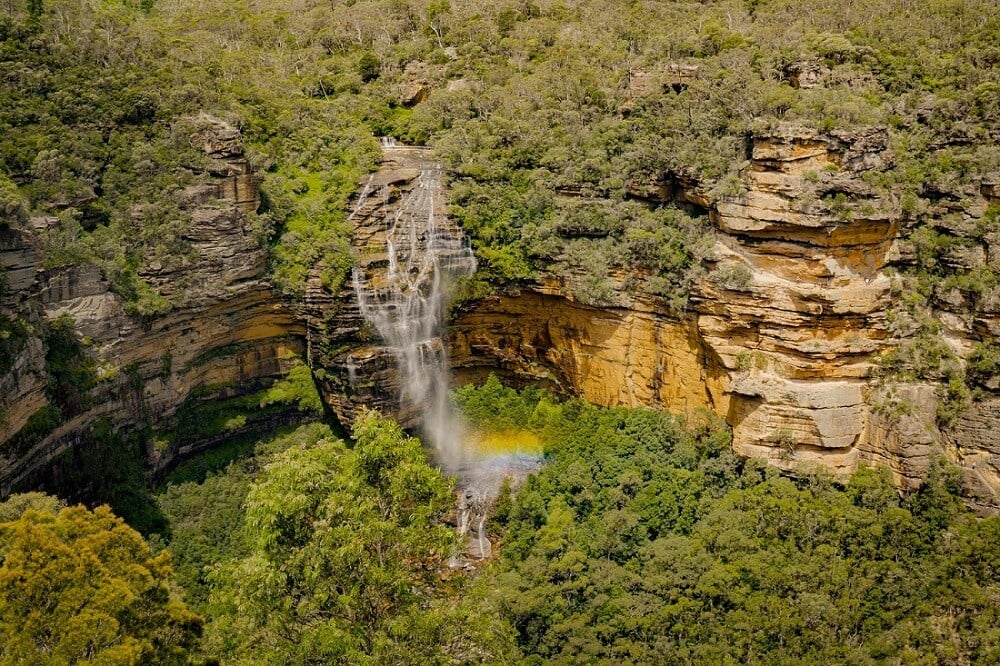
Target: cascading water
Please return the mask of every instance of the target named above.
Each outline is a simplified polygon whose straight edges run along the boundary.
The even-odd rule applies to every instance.
[[[420,422],[438,465],[457,478],[459,494],[458,532],[467,539],[466,555],[476,560],[489,556],[491,547],[485,533],[486,511],[507,475],[521,478],[537,466],[537,457],[532,459],[515,456],[485,458],[477,454],[460,417],[451,410],[448,400],[449,366],[443,339],[444,312],[450,289],[458,278],[471,276],[477,267],[475,257],[459,228],[447,219],[440,167],[428,158],[427,150],[398,144],[394,139],[386,137],[380,140],[386,157],[409,167],[408,188],[394,189],[398,179],[379,187],[374,176],[363,186],[349,220],[353,220],[364,207],[390,210],[380,222],[385,236],[385,260],[354,268],[353,281],[362,317],[378,331],[394,358],[401,385],[399,419],[404,422]],[[357,381],[357,367],[352,356],[346,360],[351,386]],[[386,206],[371,206],[380,200],[387,205],[398,190],[404,192],[402,199]]]
[[[393,353],[402,383],[400,400],[402,413],[419,415],[426,435],[434,447],[439,464],[449,473],[458,474],[462,468],[463,432],[460,420],[450,411],[448,403],[448,363],[442,339],[444,309],[449,290],[457,278],[471,276],[477,267],[474,254],[456,226],[446,224],[443,208],[440,166],[423,161],[415,185],[385,220],[388,267],[386,276],[366,275],[361,268],[355,268],[353,278],[362,316],[374,326]],[[385,151],[420,151],[415,148],[401,146],[391,139],[382,139]],[[359,197],[359,206],[372,194],[367,184]]]

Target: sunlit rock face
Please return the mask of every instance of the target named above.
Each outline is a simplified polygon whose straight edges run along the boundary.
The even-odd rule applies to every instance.
[[[651,405],[682,413],[709,406],[734,427],[734,448],[742,454],[766,457],[783,468],[817,462],[837,472],[849,472],[857,465],[869,415],[865,395],[871,355],[883,347],[890,280],[880,273],[896,232],[892,202],[870,199],[864,217],[845,211],[835,214],[821,201],[824,192],[849,191],[855,208],[868,191],[857,177],[866,169],[878,168],[887,159],[884,134],[875,131],[834,137],[798,130],[758,137],[740,194],[712,199],[691,182],[633,189],[649,198],[651,192],[705,208],[718,233],[710,271],[695,287],[687,315],[675,316],[653,298],[639,295],[622,308],[591,308],[572,302],[572,283],[561,290],[554,281],[544,282],[517,295],[488,300],[458,318],[453,327],[453,359],[460,375],[473,376],[495,366],[523,382],[541,378],[557,388],[603,405]]]
[[[987,396],[942,433],[934,419],[939,392],[932,386],[901,387],[917,405],[911,414],[890,416],[876,413],[880,390],[870,377],[874,356],[896,344],[887,321],[892,302],[887,265],[905,265],[912,251],[901,240],[902,215],[894,195],[877,195],[864,176],[888,168],[893,160],[884,129],[823,133],[789,125],[756,134],[738,193],[722,195],[705,192],[688,176],[670,176],[660,183],[634,184],[629,191],[640,198],[676,202],[706,211],[717,233],[706,276],[695,285],[686,314],[675,316],[654,297],[637,294],[612,307],[593,308],[575,302],[572,278],[545,278],[514,293],[483,300],[458,312],[450,333],[452,359],[459,379],[477,379],[494,370],[515,383],[538,382],[603,405],[648,405],[682,413],[709,406],[733,427],[734,449],[788,469],[807,470],[816,465],[838,474],[849,474],[863,461],[890,467],[901,486],[914,487],[934,456],[944,454],[966,469],[967,482],[985,506],[996,506],[1000,485],[1000,458],[996,449],[998,400]],[[995,317],[988,302],[975,309],[960,301],[942,315],[950,340],[960,352],[983,335],[995,335]],[[978,191],[955,195],[964,216],[974,222],[994,192],[987,183]],[[983,257],[998,253],[988,243]]]
[[[184,237],[192,250],[171,266],[155,263],[142,267],[139,274],[175,305],[167,314],[142,318],[129,315],[96,266],[83,264],[47,269],[30,233],[4,230],[0,242],[0,259],[6,269],[8,288],[3,297],[4,312],[17,313],[33,324],[33,333],[1,380],[0,403],[6,416],[0,423],[0,488],[6,493],[19,484],[27,482],[59,456],[77,446],[84,446],[96,422],[106,419],[112,428],[132,433],[146,426],[165,431],[172,429],[178,408],[187,401],[201,402],[255,391],[288,372],[291,352],[302,352],[305,328],[272,289],[266,271],[267,251],[255,234],[246,215],[259,206],[258,178],[244,157],[240,132],[221,121],[204,115],[195,121],[198,130],[190,142],[205,152],[207,175],[201,183],[176,194],[182,211],[190,218]],[[25,450],[12,450],[11,441],[34,413],[46,406],[45,346],[39,334],[43,325],[65,314],[73,318],[77,337],[94,359],[99,380],[86,403],[68,415],[54,431]],[[176,457],[209,443],[189,440],[161,450],[148,443],[148,463],[155,469],[169,465]],[[46,219],[32,220],[33,225],[43,229]]]
[[[596,404],[611,406],[651,406],[687,414],[712,405],[708,386],[712,379],[692,320],[679,321],[658,313],[651,304],[634,303],[631,308],[598,308],[577,303],[561,293],[555,282],[516,294],[490,298],[459,314],[449,328],[452,364],[458,382],[477,381],[494,371],[515,385],[541,383],[562,394],[576,395]]]
[[[885,132],[873,130],[831,136],[793,127],[756,137],[741,194],[721,197],[712,205],[711,215],[718,231],[716,276],[737,273],[745,277],[739,282],[708,278],[701,282],[694,299],[700,337],[726,375],[722,386],[713,395],[717,409],[733,425],[735,451],[767,458],[777,465],[790,468],[815,463],[838,472],[851,472],[857,465],[866,434],[869,411],[865,397],[870,359],[884,344],[890,281],[881,272],[898,228],[893,202],[875,197],[861,179],[863,172],[884,167],[889,160]],[[832,209],[830,200],[839,200],[839,210]]]
[[[0,447],[0,484],[5,492],[72,446],[102,417],[121,428],[145,422],[170,429],[179,405],[252,391],[288,371],[288,353],[305,350],[327,404],[345,426],[365,407],[379,409],[410,427],[427,426],[426,402],[441,401],[441,389],[405,398],[407,381],[399,371],[414,350],[418,370],[425,359],[448,360],[452,382],[478,381],[493,371],[513,384],[535,383],[603,405],[648,406],[685,414],[711,409],[733,426],[734,450],[794,471],[818,466],[845,475],[865,461],[889,467],[902,487],[914,487],[935,455],[944,453],[963,468],[967,483],[985,507],[997,507],[1000,490],[1000,386],[985,386],[981,398],[942,431],[936,417],[940,388],[930,384],[897,385],[892,399],[912,405],[906,413],[885,414],[886,389],[870,379],[873,356],[899,343],[887,317],[893,303],[886,267],[912,264],[916,250],[904,241],[906,220],[894,195],[877,195],[866,177],[893,164],[885,131],[876,128],[826,134],[787,125],[756,133],[739,183],[728,195],[706,190],[690,175],[666,174],[661,182],[630,184],[632,197],[696,208],[711,219],[716,243],[683,314],[674,313],[663,299],[628,286],[637,282],[626,267],[612,269],[615,298],[600,306],[585,305],[576,296],[580,275],[550,275],[455,309],[442,337],[447,302],[432,281],[417,289],[405,284],[420,277],[423,264],[400,256],[439,240],[459,270],[441,273],[445,283],[469,270],[472,259],[447,211],[447,193],[428,151],[388,145],[380,169],[361,185],[349,212],[357,271],[336,294],[323,287],[317,266],[300,301],[289,306],[275,296],[266,277],[266,252],[253,233],[246,214],[259,206],[258,179],[244,158],[238,131],[205,116],[191,142],[205,152],[208,179],[179,193],[182,209],[191,217],[186,239],[194,250],[180,262],[143,266],[142,277],[177,304],[170,313],[141,320],[127,315],[96,267],[84,265],[47,269],[31,232],[0,228],[0,260],[6,268],[7,288],[0,296],[3,313],[18,313],[35,328],[0,375],[0,442],[8,442],[47,401],[41,323],[69,313],[97,358],[104,379],[92,393],[92,402],[27,451]],[[969,302],[959,293],[940,293],[934,300],[946,340],[961,357],[978,340],[1000,336],[1000,301]],[[973,229],[999,191],[995,183],[940,196],[927,213]],[[1000,271],[1000,240],[994,233],[948,258],[964,271],[984,263]],[[378,322],[412,306],[427,330],[411,345]],[[416,203],[435,226],[392,238],[395,221]],[[150,463],[161,468],[188,450],[148,448]]]

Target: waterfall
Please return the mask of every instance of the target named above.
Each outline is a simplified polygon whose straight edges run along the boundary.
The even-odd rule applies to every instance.
[[[347,218],[347,222],[353,221],[366,204],[370,195],[374,178],[374,175],[370,175],[358,196],[358,198],[354,208]]]
[[[357,365],[352,354],[347,356],[346,363],[348,375],[349,386],[353,387],[357,382]]]
[[[458,474],[462,466],[463,432],[460,420],[448,409],[448,358],[442,339],[445,307],[450,289],[458,277],[472,276],[476,268],[475,256],[457,226],[446,224],[440,166],[425,159],[418,159],[419,173],[412,188],[384,219],[388,265],[385,275],[373,272],[369,275],[360,267],[354,268],[353,281],[362,317],[376,329],[394,356],[401,383],[400,407],[403,415],[417,415],[442,467],[449,473]],[[385,152],[420,150],[398,145],[392,138],[384,138],[382,142]],[[372,188],[370,179],[362,191],[355,212],[369,198]]]
[[[540,456],[482,450],[481,434],[467,432],[460,418],[451,411],[448,399],[449,367],[443,335],[445,309],[451,287],[458,278],[471,276],[476,268],[475,256],[458,226],[446,219],[441,167],[432,161],[427,150],[401,145],[389,136],[379,139],[386,159],[382,169],[367,180],[348,219],[362,225],[361,259],[353,272],[353,285],[363,319],[378,332],[393,358],[400,384],[398,421],[411,424],[419,422],[437,465],[457,479],[457,530],[465,545],[451,560],[451,566],[461,567],[489,557],[493,547],[486,535],[486,515],[505,478],[517,483],[540,465]],[[355,386],[361,366],[352,354],[346,358],[349,386]]]

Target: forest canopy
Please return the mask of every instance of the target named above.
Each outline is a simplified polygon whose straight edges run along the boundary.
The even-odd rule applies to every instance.
[[[91,511],[81,506],[60,509],[60,502],[44,495],[32,494],[13,497],[0,504],[0,664],[184,664],[201,633],[203,618],[188,610],[177,594],[168,552],[153,554],[145,540],[105,506]]]
[[[107,509],[67,508],[44,494],[17,496],[0,505],[0,638],[0,663],[81,663],[84,654],[106,654],[107,663],[172,663],[221,658],[224,663],[635,663],[994,663],[1000,655],[1000,517],[978,518],[964,507],[956,474],[944,463],[936,464],[920,490],[901,499],[886,472],[862,467],[844,483],[818,473],[791,480],[760,462],[732,454],[726,429],[708,415],[684,421],[661,411],[597,408],[575,400],[562,402],[535,388],[517,392],[492,378],[479,388],[466,386],[453,395],[478,433],[530,431],[544,444],[546,465],[514,492],[507,486],[493,507],[489,531],[500,555],[473,576],[445,566],[458,546],[447,516],[454,504],[450,482],[428,463],[418,441],[375,413],[362,416],[346,444],[321,424],[308,425],[258,445],[255,452],[200,480],[167,485],[158,496],[172,533],[151,538],[158,554]],[[173,554],[183,595],[206,619],[194,614],[178,598],[169,556]]]
[[[343,210],[361,175],[377,163],[379,134],[435,147],[452,177],[454,215],[471,235],[488,282],[524,279],[549,266],[582,276],[580,299],[598,303],[612,298],[600,276],[615,266],[636,265],[645,272],[648,290],[680,309],[706,250],[703,215],[668,205],[636,206],[636,189],[669,176],[692,180],[713,197],[738,191],[749,135],[780,122],[827,130],[886,125],[899,160],[872,184],[911,206],[930,190],[970,182],[995,169],[1000,118],[1000,24],[993,0],[863,0],[846,4],[833,0],[714,0],[706,2],[630,2],[608,12],[605,1],[376,0],[278,3],[169,0],[138,3],[46,1],[29,7],[11,1],[0,14],[0,68],[7,82],[0,102],[0,201],[16,220],[30,213],[52,216],[46,235],[50,264],[95,259],[137,313],[156,313],[172,307],[145,284],[137,269],[152,260],[171,261],[186,252],[183,218],[172,199],[158,196],[199,178],[198,156],[186,142],[184,119],[206,109],[232,121],[248,139],[253,165],[267,173],[258,229],[271,243],[273,280],[288,294],[301,294],[309,266],[321,263],[324,283],[335,290],[351,265]]]
[[[911,662],[987,664],[1000,657],[1000,618],[996,601],[1000,588],[1000,519],[979,520],[962,506],[957,475],[944,464],[934,467],[921,490],[904,500],[899,497],[886,470],[860,468],[843,486],[820,474],[793,480],[752,459],[743,460],[731,452],[727,432],[708,416],[686,423],[669,414],[647,410],[601,409],[577,402],[557,404],[538,391],[515,392],[492,380],[480,389],[464,388],[456,393],[476,424],[507,413],[535,415],[519,421],[537,430],[546,444],[546,466],[498,510],[495,519],[502,528],[502,558],[482,579],[501,617],[512,626],[527,663],[768,663],[806,664]]]
[[[946,464],[935,466],[921,491],[901,499],[886,472],[863,467],[843,484],[817,473],[794,481],[757,461],[733,455],[725,428],[708,416],[688,421],[657,411],[596,408],[577,401],[562,402],[534,388],[516,392],[492,378],[482,386],[457,389],[453,397],[473,427],[484,433],[527,429],[544,444],[546,465],[516,492],[500,495],[488,530],[499,546],[500,556],[474,578],[458,577],[441,567],[449,552],[447,531],[408,532],[445,508],[439,477],[393,424],[367,416],[352,449],[346,449],[321,426],[307,426],[260,449],[256,457],[198,482],[168,487],[160,499],[175,531],[168,547],[208,618],[206,651],[220,650],[237,664],[350,654],[359,664],[370,658],[409,663],[883,663],[899,658],[917,663],[992,663],[999,655],[1000,519],[979,519],[964,508],[954,473]],[[439,488],[413,506],[431,509],[408,526],[392,476],[403,474],[408,464],[424,480],[406,488]],[[392,529],[384,564],[350,565],[385,539]],[[376,617],[351,609],[362,597],[385,599]],[[376,497],[386,519],[365,516]]]

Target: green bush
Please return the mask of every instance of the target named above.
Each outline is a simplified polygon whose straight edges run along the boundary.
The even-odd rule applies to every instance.
[[[68,314],[64,314],[48,324],[43,337],[46,347],[47,394],[54,404],[59,406],[66,416],[72,416],[89,406],[89,391],[97,384],[97,369],[95,357],[77,336],[74,319]]]
[[[285,378],[272,385],[263,395],[260,402],[260,407],[266,407],[273,404],[286,404],[294,406],[301,412],[316,415],[323,415],[323,404],[315,384],[310,368],[302,360],[296,359]]]
[[[4,172],[0,171],[0,225],[16,227],[23,225],[27,220],[28,210],[27,203],[18,191],[16,186]]]
[[[994,341],[975,342],[967,358],[966,376],[971,386],[987,388],[994,391],[1000,390],[1000,344]]]
[[[498,524],[504,525],[502,558],[480,582],[495,608],[516,631],[516,642],[529,662],[690,663],[823,663],[885,660],[904,653],[916,660],[936,661],[943,654],[984,664],[1000,651],[997,610],[991,599],[1000,587],[996,556],[1000,535],[1000,520],[975,518],[962,507],[959,472],[936,461],[920,490],[901,500],[887,471],[861,467],[843,486],[819,475],[789,480],[756,461],[739,459],[730,450],[727,432],[708,422],[685,427],[675,416],[644,410],[604,410],[572,402],[556,405],[542,425],[536,421],[546,446],[546,466],[517,492]],[[491,379],[481,390],[463,387],[461,400],[472,423],[504,425],[508,409],[525,425],[538,393],[519,396]],[[940,625],[942,613],[949,613],[957,622]]]
[[[63,414],[59,407],[54,405],[45,405],[31,414],[24,426],[3,445],[3,451],[16,455],[22,455],[28,452],[31,446],[39,442],[57,428],[63,421]]]

